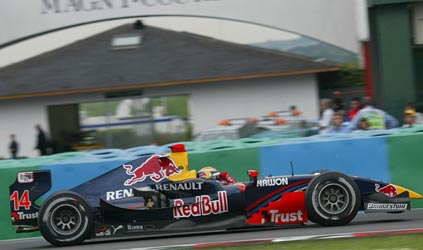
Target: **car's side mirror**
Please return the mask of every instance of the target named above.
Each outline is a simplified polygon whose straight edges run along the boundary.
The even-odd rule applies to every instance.
[[[259,174],[259,171],[255,170],[248,170],[247,173],[250,179],[250,181],[253,181],[255,185],[257,182],[257,178]]]

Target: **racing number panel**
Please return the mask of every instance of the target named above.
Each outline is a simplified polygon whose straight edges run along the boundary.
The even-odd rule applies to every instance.
[[[38,216],[39,206],[34,202],[51,189],[51,185],[50,170],[41,170],[39,171],[31,171],[18,173],[16,180],[9,188],[10,197],[11,219],[13,225],[19,225],[38,226]]]

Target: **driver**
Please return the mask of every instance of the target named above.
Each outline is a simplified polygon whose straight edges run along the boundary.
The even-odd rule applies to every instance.
[[[214,179],[220,181],[225,184],[234,184],[238,182],[226,172],[220,172],[215,169],[215,168],[208,166],[206,167],[204,167],[197,172],[197,174],[199,178],[210,179]]]

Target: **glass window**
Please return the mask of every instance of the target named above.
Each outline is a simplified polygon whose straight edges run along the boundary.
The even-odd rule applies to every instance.
[[[191,126],[188,121],[189,114],[188,107],[189,95],[178,96],[146,98],[137,97],[114,100],[107,100],[100,102],[83,103],[79,105],[80,128],[84,131],[91,131],[95,130],[101,145],[105,148],[125,148],[155,144],[161,145],[173,142],[191,140]]]

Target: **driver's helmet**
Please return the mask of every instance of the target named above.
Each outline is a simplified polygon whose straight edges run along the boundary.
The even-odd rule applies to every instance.
[[[210,179],[216,179],[219,174],[220,174],[215,168],[208,166],[206,167],[204,167],[198,171],[198,176],[199,178]]]

